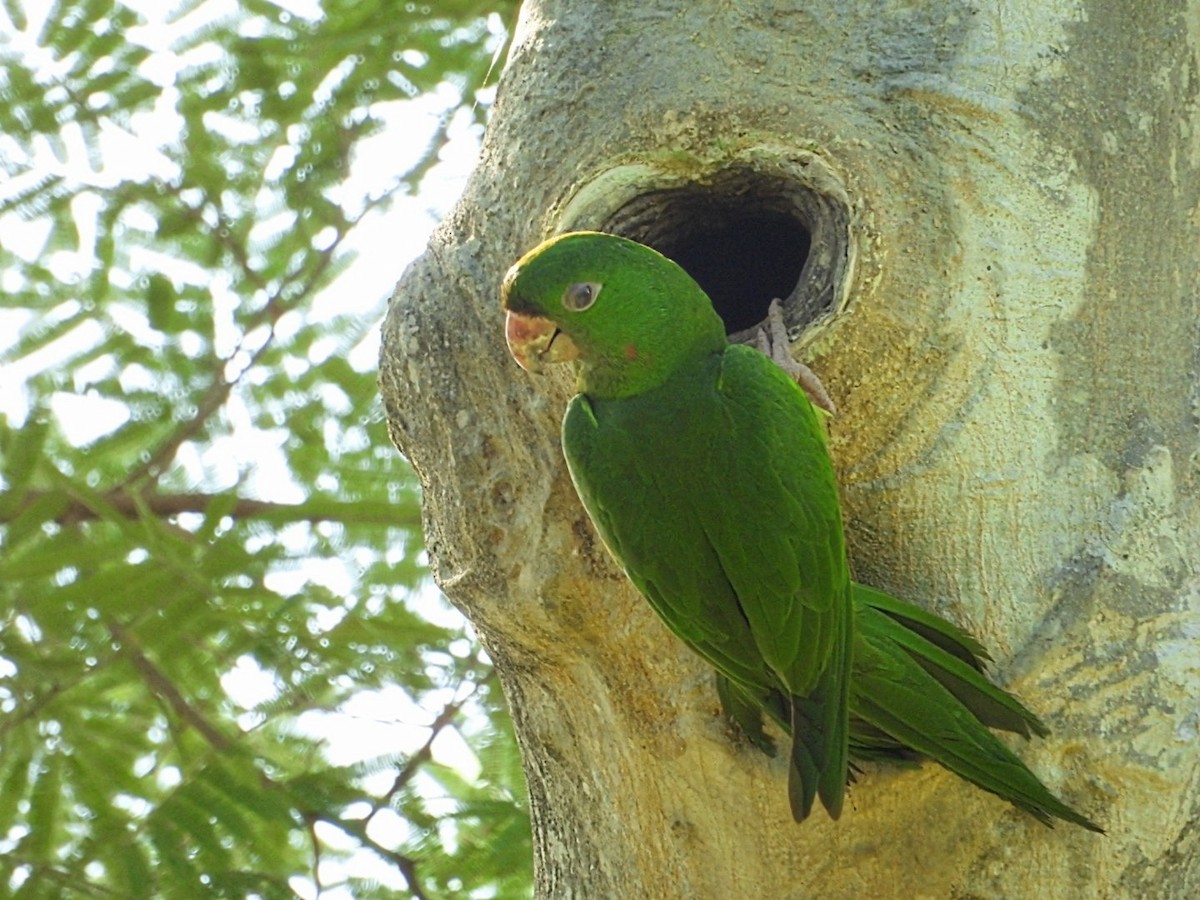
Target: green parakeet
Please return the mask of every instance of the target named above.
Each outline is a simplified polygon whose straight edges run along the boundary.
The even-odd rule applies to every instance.
[[[754,743],[771,750],[761,722],[764,712],[792,734],[788,794],[794,819],[804,820],[818,795],[831,816],[839,816],[853,759],[928,757],[1048,823],[1056,817],[1098,832],[1099,827],[1055,797],[987,728],[1046,734],[1039,718],[981,674],[985,652],[970,636],[935,615],[850,580],[837,487],[819,416],[798,384],[755,348],[728,343],[722,321],[703,291],[684,270],[649,247],[611,235],[581,231],[554,238],[528,253],[509,270],[502,287],[508,346],[520,366],[535,373],[548,363],[577,361],[579,393],[570,401],[562,426],[563,451],[578,495],[605,544],[668,627],[717,670],[721,703]]]

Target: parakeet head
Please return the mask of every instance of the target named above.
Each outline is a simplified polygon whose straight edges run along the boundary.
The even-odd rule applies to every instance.
[[[545,364],[578,360],[581,391],[599,397],[631,396],[660,385],[685,360],[721,349],[726,342],[723,324],[704,292],[682,268],[648,247],[617,236],[595,232],[573,232],[553,238],[526,254],[506,273],[502,288],[502,306],[507,310],[506,337],[511,354],[526,371],[539,372]]]

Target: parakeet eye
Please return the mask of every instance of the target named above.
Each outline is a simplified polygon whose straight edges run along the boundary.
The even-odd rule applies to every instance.
[[[580,312],[590,307],[595,301],[602,286],[597,283],[580,282],[569,285],[564,292],[562,299],[563,306],[569,311]]]

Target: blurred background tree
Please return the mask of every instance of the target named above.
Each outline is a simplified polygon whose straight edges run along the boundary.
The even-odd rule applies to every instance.
[[[416,480],[389,443],[377,404],[377,328],[389,289],[455,191],[474,152],[517,3],[513,0],[238,0],[0,0],[0,669],[0,893],[16,897],[510,897],[530,894],[529,824],[518,754],[490,666],[464,623],[430,586],[423,564]]]

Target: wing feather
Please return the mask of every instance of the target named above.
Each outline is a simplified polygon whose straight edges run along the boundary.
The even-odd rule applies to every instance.
[[[815,792],[836,816],[845,786],[851,627],[849,574],[845,556],[837,488],[819,420],[802,391],[781,370],[754,349],[733,345],[645,394],[618,400],[573,399],[563,422],[563,448],[576,489],[605,543],[668,626],[723,674],[757,692],[774,689],[804,700],[804,733],[795,740],[792,797],[797,818],[807,814]]]

